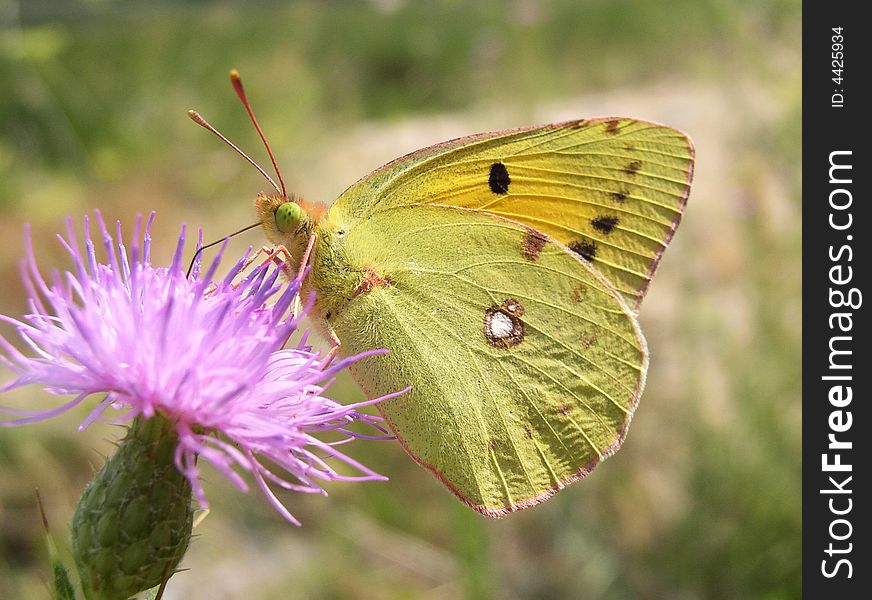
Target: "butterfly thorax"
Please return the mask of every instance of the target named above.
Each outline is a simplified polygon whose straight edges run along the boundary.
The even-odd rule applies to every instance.
[[[382,281],[375,266],[362,264],[355,250],[348,245],[351,224],[342,215],[331,211],[315,224],[313,231],[316,238],[310,261],[311,270],[304,286],[304,291],[310,290],[315,292],[316,296],[314,310],[315,316],[328,321],[340,315],[351,301],[369,291]]]

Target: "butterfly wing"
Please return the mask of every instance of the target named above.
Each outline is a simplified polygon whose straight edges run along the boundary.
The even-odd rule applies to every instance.
[[[473,210],[442,206],[416,205],[381,210],[376,218],[355,221],[329,249],[329,256],[342,258],[342,270],[318,249],[311,278],[321,298],[334,298],[344,273],[361,273],[358,286],[341,309],[328,313],[327,320],[342,341],[344,355],[376,348],[389,348],[391,353],[352,364],[352,374],[368,394],[377,397],[412,385],[411,392],[380,404],[379,409],[408,453],[441,480],[467,504],[486,515],[497,516],[538,503],[587,473],[620,446],[643,387],[647,360],[645,343],[631,310],[599,273],[559,242],[514,221]]]
[[[389,163],[349,188],[333,205],[356,218],[365,218],[396,207],[423,204],[439,204],[475,209],[523,223],[555,239],[594,265],[625,298],[630,306],[637,309],[662,254],[678,225],[689,191],[693,168],[694,147],[685,134],[652,122],[608,117],[475,135],[428,147]]]

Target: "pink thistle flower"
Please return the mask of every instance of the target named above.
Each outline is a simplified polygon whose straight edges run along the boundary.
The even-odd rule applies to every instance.
[[[209,505],[199,479],[198,457],[205,459],[243,491],[249,490],[241,472],[248,472],[271,503],[288,521],[299,524],[270,488],[270,484],[289,490],[325,494],[318,480],[386,480],[339,450],[337,446],[358,437],[385,439],[386,435],[365,436],[351,432],[348,425],[360,421],[384,433],[376,417],[358,411],[385,398],[345,406],[323,395],[336,374],[352,362],[385,351],[373,350],[328,366],[303,340],[295,347],[282,348],[299,324],[286,316],[298,289],[296,281],[283,287],[278,281],[280,269],[274,265],[263,265],[236,284],[248,256],[243,256],[223,279],[213,282],[224,248],[201,277],[199,260],[191,277],[186,276],[182,258],[186,232],[182,229],[171,266],[155,268],[150,261],[152,214],[142,233],[142,220],[137,220],[130,252],[125,249],[118,224],[115,243],[98,211],[96,215],[107,260],[99,263],[88,220],[85,216],[85,251],[80,251],[71,219],[67,219],[67,237],[58,237],[72,258],[73,271],[53,273],[47,282],[38,271],[28,230],[26,234],[27,255],[21,266],[31,311],[20,320],[0,315],[0,320],[13,325],[32,355],[27,357],[0,335],[0,360],[17,376],[1,392],[29,384],[41,384],[50,395],[73,396],[72,400],[48,410],[17,410],[0,406],[0,411],[20,417],[0,425],[22,425],[45,420],[72,409],[93,394],[106,394],[78,428],[82,430],[110,410],[116,422],[160,416],[172,423],[180,441],[175,453],[175,465],[188,479],[200,505]],[[330,466],[328,459],[339,460],[357,473],[345,476]],[[339,432],[341,439],[327,443],[314,435],[329,431]]]

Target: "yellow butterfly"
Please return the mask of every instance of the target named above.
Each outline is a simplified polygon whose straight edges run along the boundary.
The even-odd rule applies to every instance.
[[[649,354],[635,314],[662,255],[681,218],[692,180],[694,151],[689,137],[675,129],[632,118],[599,118],[479,134],[441,143],[394,160],[349,187],[329,209],[286,195],[283,182],[274,195],[260,194],[255,203],[266,237],[285,249],[297,267],[312,267],[303,287],[317,292],[313,313],[343,356],[375,348],[388,348],[391,353],[352,365],[352,374],[367,394],[378,397],[411,385],[411,392],[377,406],[404,449],[469,506],[488,516],[500,516],[537,504],[586,474],[620,447],[645,383]],[[261,135],[237,74],[233,71],[232,83]],[[214,132],[195,112],[191,117]]]

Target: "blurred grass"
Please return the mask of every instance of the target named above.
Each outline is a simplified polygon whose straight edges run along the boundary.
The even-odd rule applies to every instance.
[[[599,114],[623,114],[660,120],[687,130],[696,141],[700,162],[687,214],[640,314],[653,354],[647,389],[624,449],[593,474],[540,507],[494,522],[467,511],[392,443],[361,444],[353,455],[392,478],[388,484],[332,485],[329,498],[288,497],[304,528],[286,527],[260,497],[242,495],[208,471],[206,485],[214,504],[186,561],[192,570],[175,578],[168,597],[219,598],[797,598],[800,594],[800,146],[800,2],[638,0],[433,2],[179,2],[0,0],[0,248],[0,312],[16,316],[27,310],[17,274],[24,222],[31,222],[42,265],[67,265],[52,238],[67,213],[78,217],[95,207],[128,224],[136,212],[158,209],[156,239],[173,239],[181,221],[206,227],[206,238],[219,237],[253,220],[253,194],[264,186],[253,171],[187,119],[183,111],[195,107],[232,139],[262,158],[256,139],[226,80],[228,68],[238,67],[292,189],[325,201],[380,163],[424,145],[476,131]],[[32,489],[40,487],[54,529],[62,540],[78,494],[118,432],[99,425],[80,435],[73,430],[82,413],[30,428],[0,430],[0,599],[46,597],[48,571]],[[45,404],[44,395],[34,390],[3,396],[3,404]],[[335,392],[350,401],[359,397],[352,383],[341,380]],[[254,235],[237,241],[237,249],[262,242]],[[157,261],[172,250],[158,246]]]

